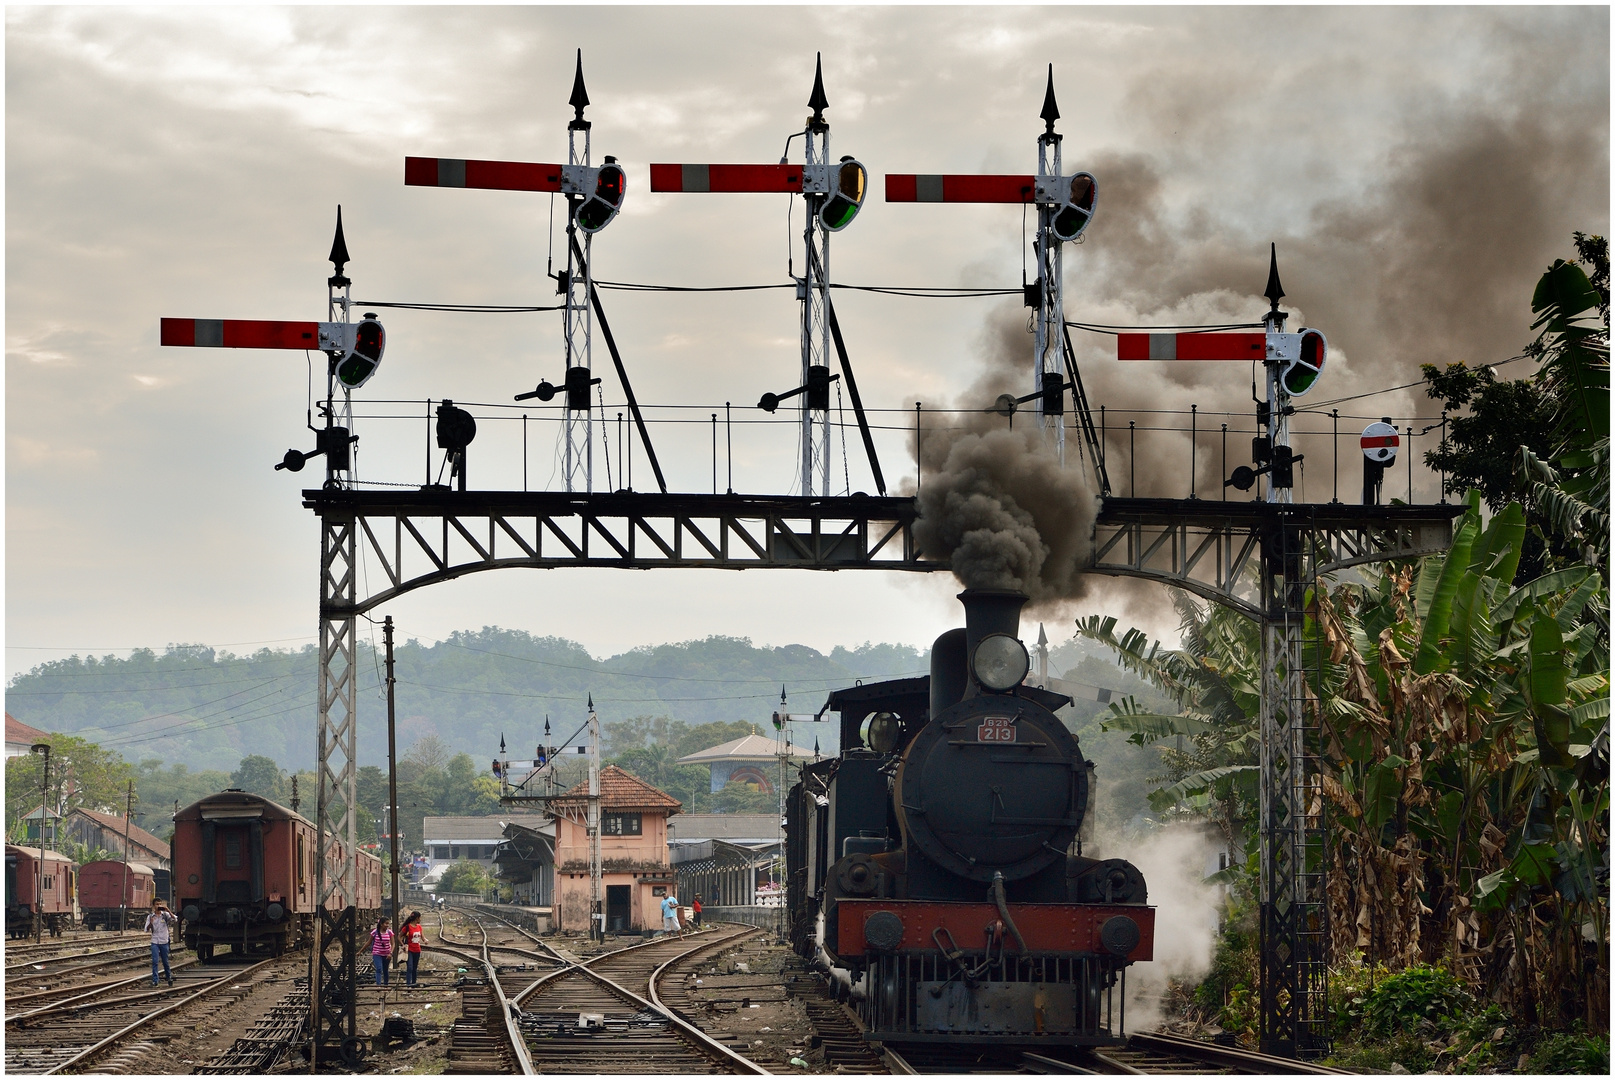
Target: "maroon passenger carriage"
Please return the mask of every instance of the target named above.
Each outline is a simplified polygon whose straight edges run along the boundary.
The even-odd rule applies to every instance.
[[[124,928],[142,927],[155,893],[155,869],[142,863],[117,860],[100,860],[84,864],[78,870],[78,887],[79,903],[84,925],[88,929],[117,928],[121,919]]]
[[[7,935],[12,938],[32,936],[35,932],[35,917],[40,917],[51,934],[56,937],[64,927],[70,927],[74,920],[74,888],[75,868],[71,859],[57,852],[7,843],[5,850],[5,898]]]
[[[204,961],[211,959],[215,946],[225,946],[235,953],[280,953],[312,937],[316,907],[315,888],[316,828],[308,819],[262,796],[229,788],[183,808],[175,816],[172,887],[177,911],[184,921],[184,941]],[[357,856],[356,904],[360,927],[374,922],[381,912],[382,864],[378,858],[360,851]],[[334,849],[325,873],[330,881],[340,870]],[[332,899],[327,907],[336,911],[340,905]]]

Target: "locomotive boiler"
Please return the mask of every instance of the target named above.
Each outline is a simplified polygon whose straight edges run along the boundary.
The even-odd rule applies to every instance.
[[[835,691],[824,706],[841,717],[841,754],[804,767],[790,792],[787,816],[788,897],[794,949],[822,966],[856,1002],[871,1041],[1078,1044],[1117,1042],[1123,1033],[1126,968],[1153,956],[1154,909],[1146,905],[1146,883],[1137,868],[1122,859],[1096,859],[1082,854],[1083,826],[1090,819],[1094,776],[1077,740],[1055,713],[1071,699],[1024,683],[1030,660],[1018,637],[1022,593],[969,589],[960,594],[967,626],[942,633],[933,646],[930,677],[891,680]]]
[[[217,946],[239,953],[279,953],[311,937],[317,906],[315,895],[316,828],[295,812],[264,797],[234,788],[208,796],[174,815],[172,886],[183,923],[184,942],[205,962],[211,959]],[[381,907],[381,861],[361,851],[357,856],[356,904],[360,927],[376,920]],[[334,853],[326,871],[328,880],[339,872]]]

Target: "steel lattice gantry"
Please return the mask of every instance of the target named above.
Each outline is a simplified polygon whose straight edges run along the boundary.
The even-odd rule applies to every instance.
[[[340,799],[345,813],[333,830],[343,848],[339,875],[325,890],[352,903],[354,876],[355,695],[353,673],[356,618],[410,590],[481,571],[515,567],[878,569],[917,572],[950,570],[949,562],[926,557],[915,539],[918,505],[913,498],[469,491],[432,487],[411,490],[358,491],[335,487],[304,491],[304,505],[321,518],[320,821],[326,823],[329,799]],[[1262,1049],[1288,1055],[1316,1053],[1324,1045],[1326,930],[1321,889],[1322,831],[1315,765],[1316,734],[1303,659],[1306,596],[1319,577],[1359,564],[1445,552],[1461,506],[1376,506],[1106,498],[1096,523],[1091,573],[1142,578],[1178,587],[1257,619],[1262,627]],[[361,560],[380,571],[359,575]],[[378,587],[361,597],[361,580]]]
[[[1304,635],[1308,597],[1321,577],[1362,563],[1443,553],[1451,545],[1452,523],[1463,506],[1371,506],[1194,500],[1106,499],[1096,527],[1094,572],[1139,577],[1174,585],[1244,613],[1261,625],[1262,665],[1260,689],[1261,1035],[1262,1051],[1285,1056],[1314,1056],[1327,1052],[1327,923],[1322,881],[1325,864],[1323,806],[1315,758],[1319,744],[1317,708],[1310,707]]]

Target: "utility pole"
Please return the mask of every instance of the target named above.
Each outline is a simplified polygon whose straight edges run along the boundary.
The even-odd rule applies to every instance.
[[[31,748],[31,752],[43,752],[43,768],[41,786],[41,809],[39,843],[40,858],[36,862],[35,923],[35,931],[36,945],[42,941],[42,933],[44,912],[43,901],[43,870],[45,846],[45,822],[48,811],[48,793],[51,746],[47,743],[36,743]]]
[[[124,837],[125,843],[122,891],[120,895],[120,910],[119,929],[120,933],[127,928],[127,906],[129,886],[130,830],[132,819],[133,791],[133,781],[129,780],[126,798],[125,833]]]
[[[398,806],[397,798],[395,715],[395,688],[393,620],[390,615],[384,618],[384,632],[386,675],[389,780],[388,829],[390,840],[390,861],[392,920],[396,927],[400,917],[399,854],[397,819]]]
[[[591,937],[598,935],[595,940],[603,940],[605,919],[602,903],[602,887],[600,797],[600,731],[591,692],[588,698],[589,756],[589,774],[587,820],[586,826],[590,845]]]

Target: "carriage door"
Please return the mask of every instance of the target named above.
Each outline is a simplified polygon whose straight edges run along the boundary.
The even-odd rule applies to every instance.
[[[9,910],[22,902],[18,889],[17,855],[7,854],[5,858],[5,900],[6,906]]]
[[[264,898],[262,823],[256,819],[247,821],[226,819],[204,824],[204,851],[208,848],[206,833],[212,831],[213,874],[208,875],[204,864],[205,882],[213,886],[212,895],[205,898],[222,905],[246,905]]]

